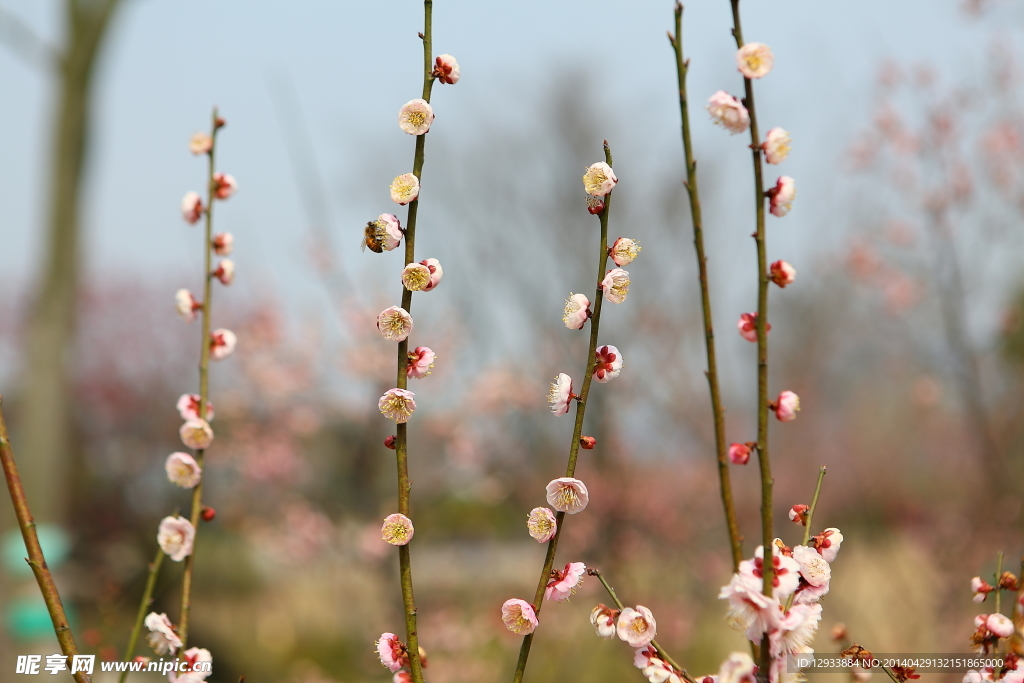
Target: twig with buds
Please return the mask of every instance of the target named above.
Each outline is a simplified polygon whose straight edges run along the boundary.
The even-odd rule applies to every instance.
[[[127,662],[133,659],[139,636],[147,613],[153,601],[152,595],[163,559],[165,554],[162,548],[158,547],[155,557],[149,565],[149,569],[143,595],[137,612],[137,616],[124,654],[123,661]],[[128,671],[124,670],[119,677],[119,683],[124,683],[127,677]]]
[[[34,574],[52,622],[62,653],[69,658],[79,654],[58,590],[45,560],[25,493],[15,461],[2,411],[2,397],[0,397],[0,460],[20,530],[29,556],[26,560]],[[75,672],[74,677],[77,683],[91,683],[92,677],[84,672]]]
[[[677,2],[675,9],[675,34],[669,34],[669,39],[675,53],[682,127],[682,136],[687,176],[685,183],[689,199],[699,274],[707,363],[707,378],[709,385],[714,426],[720,490],[730,542],[734,572],[743,558],[742,537],[739,530],[731,486],[727,450],[724,410],[722,406],[718,374],[708,276],[703,237],[703,224],[696,169],[691,140],[689,113],[686,85],[689,60],[684,59],[682,43],[682,23],[683,5]]]

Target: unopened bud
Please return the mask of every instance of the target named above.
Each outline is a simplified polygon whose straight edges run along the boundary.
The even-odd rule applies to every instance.
[[[809,508],[809,506],[802,504],[793,505],[789,512],[789,519],[795,523],[801,524],[801,525],[806,527]]]
[[[580,436],[580,444],[583,449],[591,450],[595,447],[597,442],[595,438],[590,436]]]
[[[216,130],[223,127],[226,125],[226,120],[222,117],[218,116],[215,120],[214,126]]]
[[[999,587],[1006,590],[1015,591],[1019,590],[1018,578],[1012,573],[1006,570],[999,578]]]
[[[211,522],[216,517],[216,512],[214,508],[207,506],[203,506],[201,510],[201,519],[206,522]]]
[[[396,449],[397,437],[396,435],[389,435],[384,441],[384,445],[388,448],[394,450]]]
[[[744,465],[748,463],[751,453],[751,449],[747,444],[737,443],[733,443],[729,446],[728,453],[728,457],[731,463],[739,465]]]
[[[832,639],[836,641],[845,641],[848,637],[848,633],[846,625],[840,621],[832,627],[830,635]]]

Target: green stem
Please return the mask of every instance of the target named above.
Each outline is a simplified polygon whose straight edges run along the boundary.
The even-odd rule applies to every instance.
[[[604,209],[599,215],[601,232],[597,276],[598,283],[593,301],[590,337],[586,372],[578,399],[573,433],[565,477],[574,477],[583,427],[586,405],[596,364],[596,353],[603,300],[603,291],[600,284],[604,277],[608,258],[608,220],[612,196],[610,191],[604,198]],[[544,593],[552,571],[558,541],[564,527],[565,512],[556,512],[556,531],[554,537],[549,541],[544,563],[533,603],[535,612],[538,616],[542,608]],[[514,683],[522,683],[534,635],[533,633],[525,636],[522,643],[513,680]],[[605,163],[613,167],[613,159],[608,143],[604,140]]]
[[[670,41],[675,52],[682,128],[682,135],[687,175],[686,187],[689,199],[699,273],[707,364],[707,377],[711,398],[720,489],[720,495],[724,509],[733,562],[733,572],[738,571],[738,566],[743,557],[742,544],[732,492],[727,451],[725,421],[719,384],[706,258],[704,248],[702,215],[695,162],[692,147],[686,83],[689,61],[684,59],[682,43],[682,23],[683,5],[677,2],[675,9],[675,36],[669,35]]]
[[[124,656],[123,661],[127,662],[133,659],[139,635],[143,626],[145,618],[153,601],[152,596],[158,574],[165,554],[162,549],[158,548],[154,560],[150,563],[147,580],[136,618]],[[125,669],[119,677],[119,683],[124,683],[129,672]]]
[[[207,198],[205,214],[204,265],[204,292],[202,304],[202,335],[199,371],[200,379],[199,417],[206,420],[206,408],[209,398],[208,372],[210,359],[210,322],[213,274],[212,263],[212,212],[215,200],[215,183],[214,179],[216,140],[219,128],[218,123],[218,112],[215,107],[212,114],[211,133],[211,147],[208,153]],[[182,642],[182,652],[186,648],[188,635],[194,565],[197,544],[194,540],[192,553],[184,560],[179,630],[178,632]],[[190,521],[195,530],[196,540],[198,536],[202,502],[203,479],[192,490]],[[201,470],[204,465],[205,449],[197,449],[194,457]]]
[[[44,557],[22,483],[14,457],[2,411],[0,409],[0,460],[18,523],[28,555],[26,560],[34,574],[49,614],[62,653],[68,658],[80,655],[57,588]],[[73,675],[77,683],[91,683],[91,676],[83,672],[78,672]]]
[[[1004,554],[1001,550],[998,554],[997,566],[994,585],[996,585],[994,603],[994,613],[998,614],[1001,610],[1001,595],[1002,589],[1000,584]]]
[[[408,647],[411,673],[414,683],[423,683],[422,665],[419,654],[417,619],[412,578],[410,546],[398,546],[399,554],[400,579],[406,628],[406,643]],[[410,496],[411,490],[408,467],[408,431],[406,423],[399,423],[396,428],[396,441],[395,446],[398,483],[398,506],[400,514],[411,516]],[[424,0],[424,32],[420,35],[423,44],[424,64],[424,80],[422,99],[429,103],[433,84],[432,25],[432,0]],[[416,227],[419,201],[418,197],[409,204],[405,232],[405,264],[414,263]],[[409,342],[407,338],[398,344],[397,357],[397,388],[406,389],[408,385],[407,371]],[[425,134],[416,137],[413,168],[413,174],[421,181],[425,154]],[[402,288],[402,308],[411,313],[412,291]]]
[[[819,472],[811,504],[808,510],[803,538],[802,545],[806,546],[809,542],[813,518],[822,485],[823,479],[827,471],[826,466],[821,466]]]

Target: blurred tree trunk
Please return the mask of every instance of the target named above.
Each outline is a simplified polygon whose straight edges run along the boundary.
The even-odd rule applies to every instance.
[[[82,174],[87,154],[91,89],[96,59],[112,15],[121,0],[65,0],[65,47],[56,65],[58,80],[52,132],[52,163],[49,179],[46,243],[37,291],[27,326],[24,375],[21,379],[23,403],[20,430],[27,492],[36,519],[54,521],[65,517],[73,464],[73,413],[69,365],[75,326],[75,313],[79,279],[80,244],[79,221]]]

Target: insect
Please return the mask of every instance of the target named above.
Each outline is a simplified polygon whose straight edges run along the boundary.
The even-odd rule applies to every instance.
[[[382,253],[388,237],[386,229],[382,221],[377,220],[368,222],[364,230],[364,235],[361,241],[361,251],[365,251],[368,246],[374,253]]]

